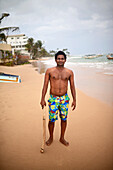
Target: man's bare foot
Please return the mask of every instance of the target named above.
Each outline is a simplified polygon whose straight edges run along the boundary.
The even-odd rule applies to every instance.
[[[53,138],[50,138],[46,141],[46,145],[49,146],[52,144],[53,140]]]
[[[66,146],[69,146],[69,144],[64,138],[60,138],[60,140],[59,141]]]

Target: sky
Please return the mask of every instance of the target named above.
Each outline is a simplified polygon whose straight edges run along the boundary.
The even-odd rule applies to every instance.
[[[0,0],[0,15],[5,12],[10,13],[10,16],[3,19],[0,27],[9,26],[17,26],[21,29],[17,32],[12,34],[24,34],[29,37],[27,38],[33,37],[35,41],[40,40],[44,42],[44,47],[48,50],[55,50],[67,48],[71,55],[101,54],[104,53],[113,53],[113,0],[55,0]],[[12,33],[10,31],[10,36]]]

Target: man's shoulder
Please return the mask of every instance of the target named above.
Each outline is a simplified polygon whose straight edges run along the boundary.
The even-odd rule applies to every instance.
[[[48,73],[49,73],[54,70],[55,70],[56,67],[53,67],[49,68],[45,71]]]
[[[74,72],[70,69],[66,68],[65,67],[66,72],[70,73],[71,74]]]

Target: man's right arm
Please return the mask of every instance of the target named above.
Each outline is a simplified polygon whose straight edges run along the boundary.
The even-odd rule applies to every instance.
[[[49,70],[48,68],[45,74],[44,83],[42,91],[42,95],[40,105],[41,103],[42,110],[44,107],[45,105],[46,107],[45,96],[47,92],[49,80],[49,74],[50,70],[49,72],[50,68]]]
[[[73,111],[75,109],[76,105],[76,92],[74,82],[74,75],[72,71],[71,70],[70,80],[70,84],[71,92],[73,99],[72,105],[71,106]]]

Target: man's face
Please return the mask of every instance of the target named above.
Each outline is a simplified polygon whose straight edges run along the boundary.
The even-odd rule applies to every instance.
[[[58,66],[64,66],[64,65],[66,61],[64,55],[58,55],[56,60],[55,60]]]

